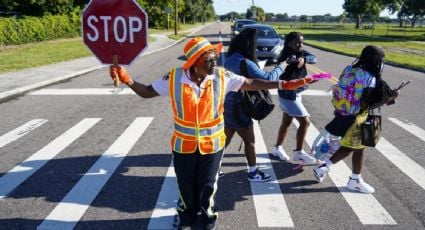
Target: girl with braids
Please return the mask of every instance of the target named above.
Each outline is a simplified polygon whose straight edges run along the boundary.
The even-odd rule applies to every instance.
[[[338,81],[333,90],[333,97],[332,102],[335,109],[334,113],[335,117],[325,128],[330,134],[343,137],[340,142],[341,146],[330,159],[325,161],[325,163],[313,169],[314,175],[319,182],[322,182],[334,164],[342,160],[352,153],[352,174],[349,178],[347,186],[349,190],[365,193],[372,193],[376,190],[364,181],[360,175],[363,164],[364,152],[365,147],[361,143],[360,125],[366,120],[368,113],[368,109],[374,107],[374,105],[392,104],[394,100],[399,94],[398,90],[389,90],[393,97],[387,98],[380,96],[376,93],[383,83],[382,76],[381,76],[384,64],[384,54],[383,50],[375,46],[366,46],[362,51],[359,59],[344,69]]]
[[[300,124],[296,134],[296,148],[293,150],[292,161],[300,161],[306,164],[312,164],[317,163],[315,159],[303,150],[303,145],[309,124],[310,124],[309,117],[310,116],[306,109],[302,103],[302,97],[300,93],[308,88],[306,86],[293,90],[278,90],[279,96],[280,106],[283,112],[283,115],[276,142],[272,152],[273,156],[277,156],[282,160],[289,160],[289,157],[281,145],[282,145],[287,134],[288,129],[294,117]],[[313,64],[317,62],[316,56],[303,49],[303,35],[298,32],[290,32],[285,38],[284,47],[280,57],[280,61],[286,60],[288,64],[284,72],[280,77],[281,80],[292,80],[305,78],[307,75],[306,63]]]

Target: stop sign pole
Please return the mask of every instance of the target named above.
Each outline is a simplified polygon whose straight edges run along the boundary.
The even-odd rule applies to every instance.
[[[91,0],[84,10],[82,18],[82,34],[84,43],[98,59],[102,64],[125,65],[130,65],[137,56],[147,48],[148,26],[148,16],[145,11],[141,8],[135,0]],[[116,87],[119,83],[119,80],[115,83]]]

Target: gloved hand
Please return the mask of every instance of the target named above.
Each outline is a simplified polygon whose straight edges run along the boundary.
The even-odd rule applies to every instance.
[[[118,66],[110,66],[110,75],[113,80],[115,80],[116,77],[118,77],[120,81],[126,84],[134,82],[130,76],[126,71],[124,67]]]
[[[313,81],[313,78],[311,77],[304,77],[306,78],[298,79],[297,79],[289,81],[280,80],[279,83],[279,88],[280,90],[284,89],[289,90],[294,90],[307,84]]]

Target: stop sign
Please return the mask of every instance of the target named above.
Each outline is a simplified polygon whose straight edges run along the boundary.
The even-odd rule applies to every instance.
[[[113,56],[117,55],[119,64],[129,65],[147,46],[147,28],[148,19],[147,15],[141,7],[133,0],[91,0],[83,12],[82,23],[82,30],[84,43],[103,64],[113,64]]]

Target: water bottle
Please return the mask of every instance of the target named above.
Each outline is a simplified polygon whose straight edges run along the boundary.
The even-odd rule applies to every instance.
[[[327,139],[326,139],[316,148],[314,157],[319,160],[320,160],[324,159],[329,152],[330,147]]]
[[[329,143],[329,154],[333,155],[340,147],[340,137],[332,136],[331,137]]]
[[[329,152],[329,136],[330,134],[325,130],[323,130],[315,139],[312,146],[313,146],[312,151],[313,154],[316,159],[319,160],[323,159],[328,152]]]
[[[320,146],[320,152],[323,153],[327,153],[329,152],[330,146],[327,140],[323,142]]]

